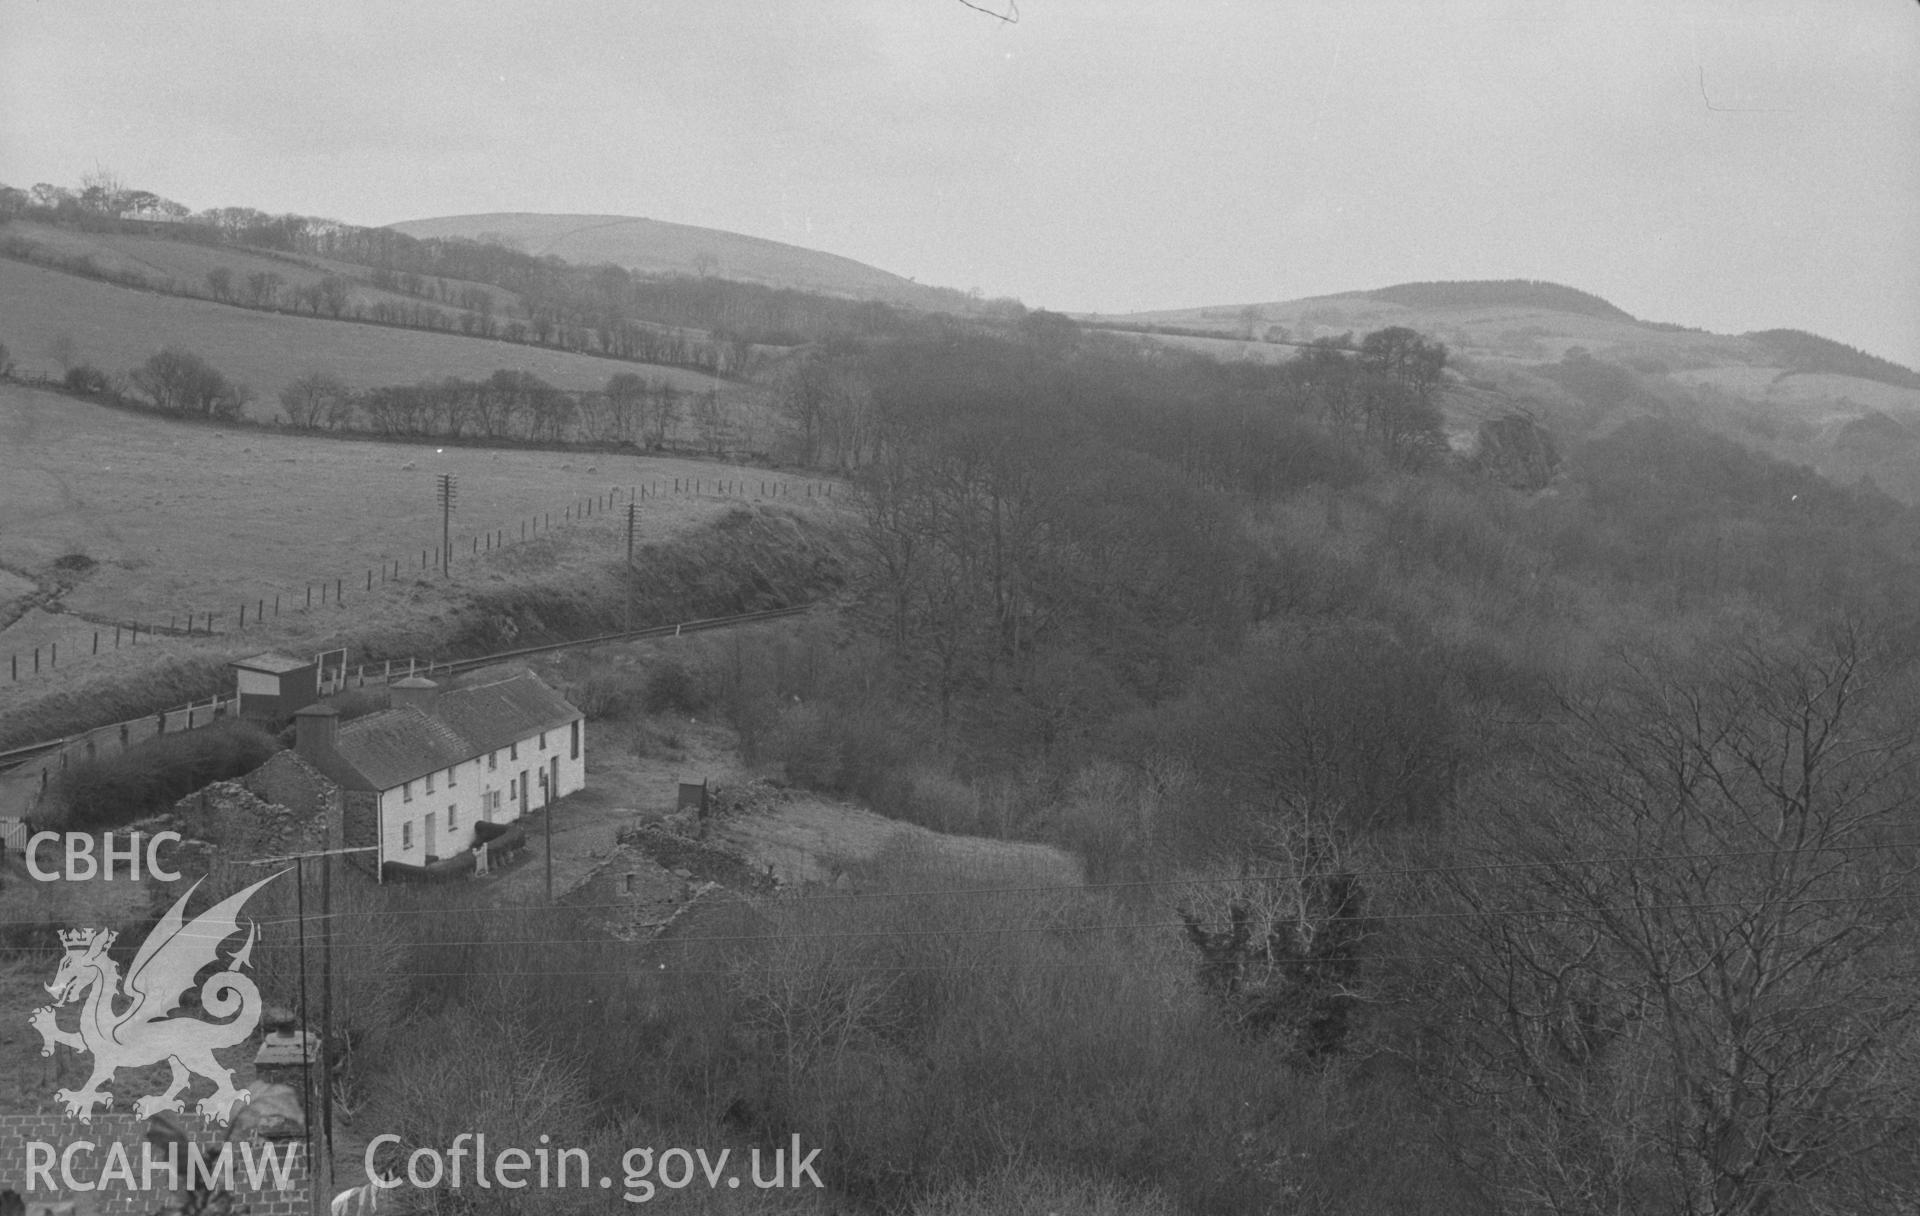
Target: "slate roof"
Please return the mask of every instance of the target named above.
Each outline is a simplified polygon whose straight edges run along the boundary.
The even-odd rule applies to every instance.
[[[340,728],[335,746],[340,758],[366,782],[364,787],[383,791],[472,758],[476,753],[464,739],[450,727],[413,707],[385,710],[353,720]]]
[[[439,693],[432,716],[414,707],[393,708],[352,720],[339,728],[334,748],[345,772],[326,764],[329,777],[352,789],[385,790],[476,758],[543,731],[557,729],[584,715],[529,671],[480,684]]]
[[[538,732],[558,729],[583,716],[580,710],[530,672],[520,672],[509,676],[440,693],[435,713],[475,747],[472,756],[494,751]]]

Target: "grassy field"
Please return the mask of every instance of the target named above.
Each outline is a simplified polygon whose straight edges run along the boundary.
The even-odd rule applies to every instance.
[[[958,293],[930,287],[842,256],[737,233],[628,216],[524,213],[494,213],[421,219],[391,225],[395,230],[417,237],[477,237],[484,233],[502,237],[529,254],[555,255],[583,266],[610,263],[649,273],[698,275],[711,257],[710,273],[736,280],[862,299],[881,299],[916,307],[953,309],[964,301]]]
[[[278,257],[235,247],[224,247],[124,233],[92,233],[64,227],[15,221],[6,227],[5,235],[25,242],[57,259],[89,258],[103,273],[139,275],[156,288],[205,295],[208,273],[220,267],[229,271],[235,292],[243,292],[246,279],[254,273],[271,273],[283,281],[282,291],[310,285],[330,275],[348,280],[352,305],[363,307],[381,301],[410,305],[421,302],[410,296],[372,286],[368,267],[305,256]],[[493,300],[494,312],[503,317],[518,311],[518,297],[505,289],[457,280],[445,280],[454,296],[469,288],[486,292]],[[458,311],[454,304],[433,299],[424,302],[451,314]]]
[[[175,344],[201,355],[230,378],[251,386],[256,396],[254,416],[278,417],[277,394],[285,384],[309,372],[322,371],[362,388],[448,376],[483,378],[502,368],[525,369],[566,390],[601,389],[612,374],[632,372],[695,392],[725,386],[714,378],[689,370],[637,364],[449,334],[399,329],[264,312],[121,287],[0,258],[0,337],[24,373],[60,374],[51,348],[63,336],[71,338],[77,358],[113,373],[131,370],[160,348]]]
[[[95,620],[155,623],[213,610],[216,630],[235,627],[240,603],[304,606],[307,585],[341,578],[346,604],[269,622],[234,639],[164,639],[151,651],[299,646],[367,621],[403,621],[444,611],[457,595],[536,581],[569,559],[615,562],[624,554],[624,502],[628,489],[643,484],[666,491],[641,503],[638,543],[658,543],[710,523],[741,502],[757,503],[766,472],[681,459],[387,444],[185,424],[97,405],[12,383],[0,385],[0,566],[8,571],[12,610],[0,602],[0,657],[60,641],[64,670],[0,687],[0,705],[9,693],[134,659],[130,653],[89,655]],[[434,479],[442,472],[458,478],[453,588],[419,569],[420,551],[440,544]],[[617,490],[616,508],[575,523],[564,518],[571,503]],[[829,511],[833,500],[808,497],[805,479],[787,478],[783,506]],[[57,589],[57,612],[21,611],[26,586]],[[471,537],[504,528],[513,544],[473,557]],[[554,530],[521,544],[521,522],[551,516]],[[398,559],[403,578],[383,584],[377,570]],[[671,493],[676,477],[703,492]],[[745,494],[715,492],[721,482],[739,483]]]
[[[1440,340],[1457,352],[1518,358],[1531,362],[1556,361],[1571,346],[1581,346],[1598,355],[1646,356],[1704,364],[1740,365],[1761,358],[1757,346],[1743,338],[1664,329],[1625,320],[1535,307],[1414,308],[1357,293],[1251,306],[1259,312],[1256,333],[1274,325],[1284,327],[1292,341],[1311,341],[1351,332],[1357,337],[1389,326],[1407,326]],[[1099,317],[1092,320],[1216,331],[1223,338],[1242,338],[1246,329],[1237,309],[1199,308]],[[1214,344],[1188,338],[1185,343],[1199,350]],[[1292,347],[1272,347],[1286,358],[1294,352]]]
[[[1703,384],[1750,399],[1795,406],[1832,406],[1844,402],[1855,408],[1842,411],[1851,417],[1864,409],[1877,409],[1907,416],[1920,409],[1920,391],[1851,376],[1826,373],[1787,373],[1779,368],[1753,368],[1723,367],[1673,373],[1673,379],[1684,384]]]

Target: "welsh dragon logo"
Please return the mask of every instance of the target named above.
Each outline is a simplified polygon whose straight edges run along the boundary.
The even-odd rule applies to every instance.
[[[225,960],[219,950],[239,931],[238,910],[278,873],[243,889],[185,922],[184,910],[199,881],[175,902],[142,944],[122,985],[119,964],[107,955],[118,934],[106,929],[79,929],[59,934],[66,952],[48,989],[54,1003],[37,1009],[28,1021],[43,1037],[42,1056],[51,1056],[57,1044],[94,1057],[93,1074],[80,1090],[60,1089],[55,1095],[69,1114],[88,1124],[96,1106],[113,1107],[113,1095],[103,1090],[120,1067],[144,1067],[165,1060],[172,1069],[166,1092],[138,1098],[133,1107],[138,1118],[149,1118],[160,1112],[185,1113],[181,1095],[195,1073],[212,1081],[217,1089],[195,1107],[200,1117],[228,1124],[237,1106],[250,1100],[250,1091],[233,1088],[231,1071],[220,1064],[212,1052],[244,1041],[254,1032],[261,1015],[261,999],[255,981],[241,972],[249,965],[258,927],[249,922],[245,942]],[[182,1001],[202,971],[221,966],[198,985],[200,1006],[215,1022],[182,1014]],[[76,1031],[62,1030],[56,1022],[58,1008],[86,998]]]

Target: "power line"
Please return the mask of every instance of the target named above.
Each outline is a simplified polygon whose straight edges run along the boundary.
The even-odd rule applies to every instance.
[[[663,961],[652,968],[570,968],[531,970],[488,968],[463,968],[428,970],[409,969],[402,973],[375,971],[334,971],[335,978],[352,980],[475,977],[501,979],[594,976],[622,977],[635,980],[664,973],[671,976],[734,976],[742,971],[737,967],[686,967]],[[1053,972],[1065,970],[1122,970],[1123,964],[1107,960],[1001,960],[902,964],[862,964],[856,969],[861,976],[933,973],[964,974],[982,972]],[[1281,958],[1249,960],[1250,967],[1362,965],[1380,963],[1429,963],[1500,962],[1512,956],[1505,953],[1461,952],[1436,954],[1356,955],[1350,958]],[[1920,979],[1920,970],[1873,972],[1865,978],[1876,981],[1900,981]]]
[[[688,945],[692,944],[953,937],[1039,933],[1067,936],[1083,933],[1183,929],[1188,923],[1183,921],[1109,921],[1085,923],[1033,923],[929,929],[872,929],[819,932],[782,932],[680,936],[663,943],[654,938],[630,939],[603,936],[554,938],[535,937],[458,940],[423,938],[401,943],[437,948],[466,948],[574,945]],[[1872,896],[1790,897],[1756,900],[1692,901],[1616,906],[1556,908],[1495,908],[1440,912],[1370,913],[1328,918],[1328,923],[1362,927],[1370,923],[1471,920],[1512,916],[1587,922],[1609,915],[1736,909],[1747,911],[1778,905],[1807,906],[1873,905],[1914,898],[1910,895],[1887,894]],[[291,925],[315,922],[323,918],[295,916],[260,920],[260,925]],[[53,951],[54,947],[30,947],[26,950]],[[225,935],[210,940],[227,940]]]
[[[1341,876],[1357,878],[1387,878],[1707,860],[1748,859],[1771,856],[1877,852],[1920,848],[1920,840],[1900,840],[1867,844],[1665,854],[1629,854],[1537,862],[1476,863],[1450,866],[1344,869],[1336,871]],[[1102,883],[1032,885],[1021,887],[972,887],[805,895],[802,901],[807,905],[880,900],[961,897],[992,900],[1015,895],[1072,894],[1108,891],[1247,886],[1296,880],[1297,876],[1280,873],[1259,873],[1231,877],[1136,880]],[[333,918],[445,915],[454,910],[463,915],[482,913],[523,913],[539,905],[504,905],[454,908],[442,907],[378,909],[332,913]],[[632,901],[562,903],[561,907],[582,911],[631,908]],[[43,922],[0,920],[0,925],[29,925]],[[264,919],[261,924],[292,923],[290,918]]]

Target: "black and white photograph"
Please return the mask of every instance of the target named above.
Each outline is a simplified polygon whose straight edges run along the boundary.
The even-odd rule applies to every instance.
[[[0,1216],[1696,1216],[1920,1216],[1920,2],[1878,0],[0,0]]]

